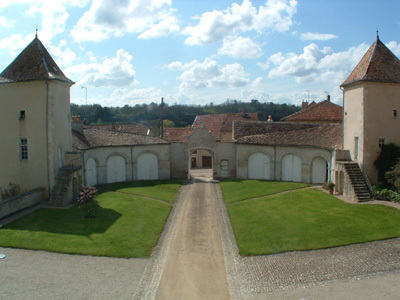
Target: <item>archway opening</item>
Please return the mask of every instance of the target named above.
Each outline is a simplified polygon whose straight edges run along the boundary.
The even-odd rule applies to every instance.
[[[213,178],[213,152],[209,149],[203,149],[194,149],[190,150],[189,161],[188,174],[188,178],[198,177],[202,177]]]

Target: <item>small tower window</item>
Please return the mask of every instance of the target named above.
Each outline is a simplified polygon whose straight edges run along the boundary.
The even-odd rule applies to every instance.
[[[379,141],[379,148],[382,148],[385,144],[385,139],[384,138],[380,138]]]
[[[20,137],[20,146],[19,144],[20,150],[20,159],[23,160],[28,160],[28,147],[27,138],[25,137]]]
[[[392,114],[393,118],[397,118],[398,114],[397,110],[393,110]]]
[[[26,116],[25,111],[26,110],[20,110],[19,115],[19,120],[24,120],[25,118],[25,114]]]

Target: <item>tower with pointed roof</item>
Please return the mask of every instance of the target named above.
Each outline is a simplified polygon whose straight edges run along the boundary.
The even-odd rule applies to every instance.
[[[18,184],[22,190],[29,190],[39,187],[45,187],[47,197],[54,184],[57,172],[65,163],[65,153],[72,151],[72,140],[70,114],[70,87],[75,83],[66,77],[36,35],[33,40],[0,75],[0,109],[1,113],[0,124],[0,138],[1,142],[0,159],[1,170],[0,175],[0,187],[7,188],[10,182]]]
[[[343,141],[343,148],[350,151],[351,159],[358,162],[363,171],[367,173],[369,179],[373,184],[378,182],[378,171],[374,166],[374,162],[377,158],[383,144],[393,143],[400,144],[400,60],[382,43],[377,34],[377,39],[371,46],[346,80],[342,83],[344,116],[343,121],[344,128]]]

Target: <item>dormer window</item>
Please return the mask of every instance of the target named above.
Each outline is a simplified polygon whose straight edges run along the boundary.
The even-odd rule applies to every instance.
[[[19,120],[24,120],[26,115],[25,112],[25,110],[20,110],[19,115]]]
[[[393,118],[397,118],[398,114],[397,110],[393,110],[392,113]]]

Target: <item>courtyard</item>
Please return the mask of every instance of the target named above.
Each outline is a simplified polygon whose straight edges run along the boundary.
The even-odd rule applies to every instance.
[[[66,282],[82,289],[81,298],[100,298],[113,295],[118,299],[130,299],[134,293],[134,299],[166,299],[165,295],[174,295],[168,288],[172,286],[187,287],[192,299],[196,299],[191,288],[184,281],[201,283],[202,278],[213,281],[217,287],[219,281],[210,275],[209,260],[217,258],[216,269],[211,269],[212,273],[222,272],[220,278],[225,289],[222,299],[258,299],[298,288],[313,288],[325,284],[338,284],[342,281],[357,278],[365,280],[378,274],[392,278],[400,269],[398,256],[400,245],[399,238],[363,243],[370,240],[399,237],[399,211],[393,208],[381,206],[347,204],[326,193],[303,184],[259,181],[244,181],[222,182],[221,185],[207,177],[198,177],[184,183],[178,193],[179,183],[145,184],[141,186],[127,186],[130,184],[117,184],[103,187],[99,196],[99,219],[103,216],[100,212],[106,209],[113,210],[111,221],[103,222],[102,226],[85,233],[75,233],[71,224],[60,224],[62,217],[43,217],[37,212],[1,228],[0,233],[0,246],[103,256],[134,257],[129,259],[57,254],[48,252],[0,248],[7,257],[0,262],[5,268],[0,277],[9,285],[0,289],[0,295],[20,299],[24,298],[49,267],[56,277],[48,281],[61,288],[54,290],[49,283],[40,283],[47,295],[66,295]],[[356,241],[335,242],[334,246],[357,243],[346,247],[333,247],[320,242],[331,239],[321,239],[309,249],[328,248],[321,250],[301,251],[281,237],[289,234],[280,231],[283,224],[292,226],[292,240],[314,240],[313,231],[326,236],[321,227],[330,229],[329,222],[336,216],[331,222],[341,229],[332,232],[332,236],[349,236],[357,237]],[[121,269],[124,279],[113,288],[100,290],[100,295],[91,284],[83,286],[68,277],[95,270],[101,274],[110,274],[111,270],[102,269],[102,264],[116,267],[115,271]],[[89,252],[40,248],[38,245],[68,244],[70,236],[82,238],[76,245],[85,241],[82,248]],[[28,286],[15,288],[13,281],[19,275],[18,268],[35,267],[26,274],[34,274]],[[366,227],[370,235],[360,233],[359,229],[349,232],[341,226],[352,217]],[[153,240],[145,244],[135,233],[155,224]],[[125,201],[136,203],[132,208],[110,206],[115,195],[134,198]],[[107,245],[118,245],[115,249],[126,249],[126,253],[102,252],[109,247],[99,247],[96,253],[91,252],[103,237]],[[277,240],[289,247],[265,251],[266,247],[276,243],[270,232],[279,232]],[[270,224],[272,216],[281,214],[282,210],[293,211],[288,215],[283,215],[281,223],[274,219],[275,226]],[[47,264],[47,260],[61,260],[65,272]],[[169,271],[168,265],[176,266],[176,262],[184,262],[182,272]],[[153,203],[143,218],[139,216],[146,202]],[[134,222],[125,216],[130,209],[139,218]],[[14,234],[13,243],[20,238],[26,244],[5,244]],[[104,278],[93,278],[91,282],[107,286]],[[119,231],[127,231],[128,235],[109,238]],[[49,239],[50,235],[60,236],[60,240],[56,243]],[[328,220],[317,218],[310,213],[323,214]],[[76,263],[87,268],[73,270]],[[130,287],[125,292],[119,291],[129,283]],[[298,209],[294,202],[305,202]],[[120,222],[124,230],[114,227]],[[185,234],[181,233],[182,227],[190,232]],[[175,277],[177,273],[186,275],[180,278]],[[371,224],[371,218],[381,220]],[[326,216],[328,211],[333,211],[334,215]],[[268,253],[283,253],[272,255],[258,255]],[[120,275],[116,272],[110,282]],[[193,207],[193,212],[188,215],[189,207]],[[348,211],[347,205],[356,209]],[[184,294],[175,299],[185,299]],[[82,221],[82,212],[74,211],[79,214]],[[56,232],[63,227],[65,232]],[[152,219],[147,223],[143,223],[145,219]],[[207,193],[200,197],[200,191]],[[316,204],[319,199],[322,208]],[[129,242],[129,235],[135,237]],[[202,300],[202,294],[195,293]],[[190,240],[184,242],[185,235]],[[179,284],[171,284],[175,279]],[[88,288],[95,296],[91,297]],[[364,218],[365,213],[372,214]],[[305,221],[299,215],[305,215]],[[47,221],[41,224],[41,218]],[[20,263],[28,265],[19,267]],[[54,210],[65,212],[70,210]],[[249,234],[241,234],[240,230]]]

